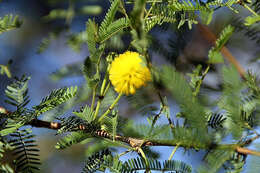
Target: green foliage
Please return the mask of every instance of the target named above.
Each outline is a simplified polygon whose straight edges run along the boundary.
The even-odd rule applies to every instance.
[[[111,154],[111,152],[107,149],[105,150],[100,151],[102,152],[97,152],[91,156],[86,159],[85,166],[83,169],[83,171],[84,173],[88,173],[93,172],[99,169],[102,164],[105,160],[104,161],[104,157]]]
[[[1,136],[5,136],[9,134],[14,133],[18,129],[24,125],[24,122],[19,122],[12,120],[8,119],[10,120],[8,120],[5,122],[6,124],[4,128],[4,129],[1,130],[0,133]]]
[[[110,38],[114,35],[119,32],[123,29],[127,27],[128,27],[129,23],[127,19],[125,18],[121,18],[111,23],[110,25],[105,28],[101,27],[103,26],[101,25],[99,33],[99,42],[102,43]]]
[[[70,77],[83,75],[82,74],[82,64],[80,63],[73,63],[75,64],[70,64],[63,67],[52,73],[50,76],[52,80],[57,81],[62,79],[66,77]]]
[[[235,19],[231,21],[233,26],[235,27],[235,31],[241,33],[247,37],[251,40],[255,41],[255,42],[258,46],[260,43],[260,37],[259,35],[260,31],[258,27],[259,26],[254,25],[246,26],[244,25],[244,21],[240,18],[235,18]]]
[[[50,95],[44,98],[39,105],[33,107],[35,111],[36,116],[46,112],[64,103],[75,96],[77,91],[77,87],[72,87],[70,88],[64,88],[53,90],[50,94]]]
[[[8,142],[2,139],[2,136],[0,139],[1,139],[0,142],[0,166],[1,164],[0,169],[0,171],[4,173],[14,173],[14,171],[12,167],[11,168],[10,163],[6,162],[5,164],[5,158],[9,150],[10,152],[13,148]]]
[[[183,162],[179,161],[170,160],[166,160],[162,162],[155,160],[150,160],[149,158],[149,170],[158,171],[169,172],[167,171],[173,172],[171,171],[176,172],[191,173],[192,171],[192,170],[191,166],[188,165]],[[134,159],[130,159],[125,163],[126,167],[125,172],[135,172],[141,170],[147,170],[145,162],[142,158],[137,157],[139,158]]]
[[[71,145],[79,143],[86,139],[88,136],[88,135],[81,132],[72,132],[72,133],[64,137],[58,141],[55,147],[57,149],[65,149],[71,146]]]
[[[170,8],[169,8],[168,4],[162,3],[157,3],[155,7],[153,9],[152,7],[151,13],[153,16],[146,18],[145,23],[145,31],[147,32],[151,30],[156,24],[161,25],[164,23],[173,23],[177,21],[177,17],[175,11]]]
[[[40,161],[38,151],[39,153],[39,149],[38,149],[36,144],[35,143],[36,141],[32,138],[36,136],[31,134],[31,130],[27,129],[25,130],[20,130],[10,135],[12,138],[10,142],[9,140],[10,145],[14,147],[13,153],[16,158],[15,161],[15,170],[16,172],[20,172],[31,173],[35,171],[33,170],[39,170]]]
[[[211,113],[211,115],[209,115],[208,121],[208,125],[214,129],[216,129],[223,128],[223,124],[225,121],[227,119],[225,114],[221,113]]]
[[[27,77],[24,75],[19,79],[20,78],[15,78],[16,82],[15,80],[12,84],[8,85],[5,91],[5,93],[8,98],[9,99],[5,100],[8,104],[12,105],[17,107],[17,110],[22,109],[28,104],[30,100],[29,101],[28,90],[28,82],[30,78],[31,77]]]
[[[256,23],[260,21],[260,15],[258,16],[248,16],[245,20],[245,25],[248,26],[249,26]]]
[[[216,149],[218,150],[214,150],[207,154],[206,160],[207,162],[207,166],[199,168],[199,173],[213,173],[217,172],[220,167],[228,160],[231,158],[234,153],[233,151],[222,149]]]
[[[221,98],[218,103],[218,106],[222,109],[226,110],[227,112],[227,116],[232,121],[228,121],[229,124],[228,127],[232,134],[236,139],[240,138],[242,134],[244,125],[245,124],[245,120],[241,118],[241,103],[242,105],[241,98],[241,94],[240,94],[243,89],[245,89],[245,85],[242,82],[237,71],[236,71],[234,67],[230,68],[223,68],[223,77],[224,89],[223,94]]]
[[[4,32],[18,28],[22,25],[22,21],[20,20],[18,16],[8,15],[6,15],[2,18],[0,18],[0,34],[2,34]]]
[[[79,144],[87,146],[85,153],[87,157],[83,172],[107,171],[120,173],[125,172],[153,171],[168,172],[192,172],[192,168],[186,162],[170,160],[178,148],[183,148],[185,152],[189,150],[204,151],[204,163],[197,172],[216,172],[224,168],[227,172],[241,172],[245,165],[247,150],[253,140],[259,137],[257,130],[259,123],[260,84],[255,75],[250,74],[243,76],[243,81],[235,68],[227,66],[223,68],[221,86],[218,91],[219,98],[210,98],[212,102],[206,103],[201,98],[207,93],[213,93],[210,87],[206,92],[203,80],[209,72],[215,73],[214,63],[224,62],[220,51],[227,42],[236,28],[246,31],[249,37],[258,41],[257,17],[249,16],[246,20],[248,26],[243,25],[241,29],[234,23],[235,28],[229,25],[224,28],[216,42],[215,46],[209,51],[209,64],[196,65],[197,67],[192,73],[188,73],[189,78],[171,66],[158,67],[151,57],[153,50],[161,53],[177,66],[177,56],[183,58],[190,50],[186,45],[189,35],[187,31],[199,22],[199,16],[206,25],[214,21],[213,16],[218,8],[226,7],[237,13],[235,4],[239,4],[246,8],[244,1],[230,0],[225,1],[211,0],[206,2],[189,0],[175,1],[148,1],[144,0],[132,1],[110,0],[111,4],[102,21],[89,19],[86,23],[86,29],[78,33],[71,33],[72,20],[78,15],[87,14],[100,14],[101,8],[97,5],[78,5],[77,1],[69,0],[67,9],[54,9],[44,18],[48,21],[60,19],[65,19],[65,26],[51,32],[48,37],[43,39],[38,52],[44,51],[54,39],[58,38],[61,33],[67,38],[67,45],[79,53],[83,44],[87,43],[89,54],[83,63],[70,64],[60,69],[51,75],[52,79],[59,80],[67,77],[84,75],[86,82],[79,87],[61,88],[54,90],[47,96],[43,98],[40,104],[29,108],[28,84],[29,78],[25,76],[17,79],[5,89],[8,104],[15,106],[15,110],[7,111],[1,107],[0,122],[0,161],[4,158],[7,150],[14,149],[14,171],[12,171],[12,165],[0,163],[0,172],[33,172],[39,168],[38,150],[30,130],[22,130],[28,125],[56,130],[57,134],[62,136],[56,144],[56,149],[69,149],[72,145]],[[119,101],[120,93],[117,98],[112,84],[109,80],[109,69],[113,60],[123,51],[137,51],[145,61],[152,74],[152,82],[132,95],[126,97],[122,96],[124,102]],[[164,24],[168,28],[162,32],[174,31],[167,45],[154,38],[153,27]],[[0,19],[0,33],[19,26],[19,19],[10,15]],[[169,160],[159,161],[160,153],[154,152],[152,147],[165,146],[175,147]],[[122,117],[123,113],[133,114],[139,111],[147,118],[147,122],[136,123],[139,119],[133,121],[128,117]],[[37,118],[50,118],[44,113],[55,110],[56,122],[48,122]],[[140,155],[136,159],[131,156],[124,162],[121,157],[130,152],[135,152]],[[11,77],[9,67],[1,65],[1,73]],[[81,106],[82,108],[73,112],[74,115],[58,117],[66,112]],[[178,109],[173,114],[169,109],[173,107],[168,103],[177,103]],[[121,107],[125,102],[132,105],[130,109],[122,111]],[[252,7],[256,13],[259,9],[259,2],[253,2]],[[119,148],[127,151],[119,154]],[[174,100],[167,98],[169,92]],[[56,4],[63,2],[59,0],[51,3]],[[243,148],[242,153],[237,147]],[[156,44],[151,47],[151,41]],[[123,84],[128,87],[128,81]],[[6,143],[5,138],[11,139]],[[165,49],[166,46],[172,50]]]
[[[85,106],[84,109],[81,110],[77,112],[77,111],[72,113],[76,114],[75,115],[82,119],[88,121],[86,122],[90,123],[94,120],[93,117],[93,113],[94,113],[89,106]]]
[[[174,145],[179,145],[185,148],[192,148],[196,150],[203,148],[206,148],[211,144],[212,140],[210,135],[208,134],[200,135],[202,134],[198,129],[194,129],[181,127],[177,127],[172,130],[172,139],[168,138],[168,140],[162,140],[163,142]]]
[[[72,15],[70,11],[69,10],[59,9],[54,9],[53,11],[52,9],[48,15],[44,17],[44,20],[50,21],[51,20],[59,19],[63,19],[67,18],[68,15]]]
[[[6,74],[4,75],[7,75],[8,78],[11,78],[12,76],[10,69],[10,66],[12,62],[12,60],[9,60],[8,64],[6,65],[4,65],[0,64],[0,74],[2,75]]]
[[[195,127],[201,129],[201,130],[205,130],[206,126],[206,116],[202,106],[199,103],[193,96],[192,91],[189,85],[182,75],[177,72],[173,69],[169,67],[164,67],[163,71],[161,73],[161,79],[163,84],[171,93],[174,98],[180,106],[182,113],[183,111],[183,116],[187,122],[191,127]]]
[[[191,1],[187,0],[189,1],[182,1],[182,3],[176,2],[173,3],[169,6],[175,11],[209,11],[209,8],[206,6],[201,5],[198,1]]]
[[[231,36],[234,30],[234,26],[233,28],[231,25],[229,25],[223,29],[219,37],[216,41],[216,43],[215,47],[211,48],[208,55],[209,59],[209,63],[220,63],[224,62],[222,55],[221,55],[220,51],[229,39]]]
[[[106,30],[112,23],[114,21],[115,15],[118,9],[120,2],[120,0],[113,0],[109,9],[108,12],[107,12],[105,17],[101,24],[101,25],[99,29],[99,34],[102,35],[102,32],[104,34]]]
[[[53,31],[49,33],[48,32],[48,36],[42,39],[40,44],[38,48],[37,49],[37,53],[39,53],[39,54],[45,51],[50,45],[52,40],[54,40],[58,38],[61,33],[62,33],[63,29],[59,28],[57,29],[56,29]]]
[[[76,52],[80,52],[82,45],[87,42],[87,37],[86,32],[83,31],[77,34],[73,34],[69,37],[67,42],[68,46],[69,46]]]
[[[91,59],[94,59],[94,57],[93,57],[96,51],[96,38],[95,38],[97,34],[97,26],[94,21],[93,21],[89,19],[86,25],[87,40],[88,50],[90,54]]]

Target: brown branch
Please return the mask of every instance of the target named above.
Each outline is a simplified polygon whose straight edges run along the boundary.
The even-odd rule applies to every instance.
[[[128,144],[132,147],[134,148],[138,148],[144,146],[175,146],[178,144],[166,144],[152,141],[141,139],[129,137],[125,137],[120,135],[116,135],[115,138],[115,140],[123,142]],[[35,120],[31,121],[30,125],[34,127],[45,128],[56,130],[60,129],[61,128],[61,124],[57,122],[50,122],[39,120]],[[236,146],[235,149],[236,152],[243,154],[249,155],[253,155],[260,156],[260,152],[252,150],[238,146]],[[106,138],[109,139],[113,139],[113,136],[109,133],[103,130],[98,130],[94,133],[96,137]],[[83,126],[81,126],[80,125],[79,129],[83,130],[87,128]],[[180,147],[184,147],[185,146],[179,145]],[[248,141],[252,141],[250,138]],[[245,142],[248,143],[250,142]]]
[[[260,152],[252,150],[245,148],[243,148],[238,146],[237,148],[236,146],[236,152],[247,155],[251,155],[260,156]]]
[[[139,148],[145,146],[174,146],[185,147],[184,145],[172,143],[172,144],[167,143],[163,143],[157,142],[141,139],[129,137],[125,137],[120,135],[115,135],[115,140],[120,141],[126,143],[132,147],[133,148]],[[49,129],[58,130],[62,127],[61,123],[57,122],[51,122],[35,119],[30,122],[26,125],[31,125],[32,127],[45,128]],[[238,145],[233,149],[237,152],[243,154],[260,156],[260,152],[244,148]],[[97,137],[111,139],[112,141],[113,137],[110,133],[109,133],[103,130],[98,130],[93,133]],[[7,114],[7,116],[10,112],[5,109],[6,108],[0,107],[0,114]],[[224,144],[223,146],[226,148],[233,148],[234,144]],[[248,139],[248,143],[247,141],[243,144],[248,144],[252,141],[259,137],[260,136],[257,136],[252,139]],[[80,125],[78,129],[83,130],[87,129],[87,127],[83,125]],[[211,148],[211,146],[208,147]]]
[[[236,59],[225,46],[221,49],[221,52],[228,61],[235,66],[239,73],[242,78],[245,79],[245,71],[238,61]],[[209,28],[199,23],[198,26],[200,30],[203,34],[204,38],[208,41],[213,44],[215,44],[215,42],[217,39],[216,37]]]

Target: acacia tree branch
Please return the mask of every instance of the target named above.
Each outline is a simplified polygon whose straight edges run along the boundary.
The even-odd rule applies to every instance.
[[[169,144],[170,143],[157,142],[149,140],[140,139],[131,137],[126,137],[119,135],[115,135],[115,136],[114,140],[119,141],[126,143],[132,147],[133,148],[139,148],[145,146],[175,146],[182,147],[186,148],[186,146],[179,143],[175,143]],[[58,122],[50,122],[37,119],[33,119],[32,121],[25,125],[30,125],[33,127],[41,128],[45,128],[54,130],[58,130],[62,128],[62,124]],[[218,148],[232,148],[237,152],[241,154],[249,155],[253,155],[260,156],[260,152],[248,149],[236,144],[223,144],[217,147]],[[94,132],[94,136],[97,137],[101,138],[105,138],[113,140],[113,135],[103,130],[98,130]],[[248,144],[249,144],[254,140],[260,137],[260,136],[255,136],[255,137],[246,141],[245,141],[243,145]],[[3,114],[9,114],[10,112],[5,109],[6,108],[0,107],[0,113]],[[87,129],[87,127],[83,125],[78,126],[79,130],[83,130]],[[203,149],[207,149],[212,148],[212,146],[208,146],[208,148],[201,148]]]

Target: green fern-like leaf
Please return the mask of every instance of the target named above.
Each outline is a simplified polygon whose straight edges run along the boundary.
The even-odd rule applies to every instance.
[[[11,146],[13,146],[15,148],[13,153],[16,158],[15,167],[15,171],[17,172],[32,173],[36,170],[39,170],[40,161],[38,151],[39,153],[39,149],[38,149],[36,144],[35,143],[36,141],[32,138],[36,136],[34,135],[32,135],[30,130],[28,129],[24,130],[20,130],[15,133],[10,135],[12,137],[10,142],[9,142]]]
[[[87,135],[87,133],[91,133],[93,136],[93,133],[100,129],[100,126],[94,123],[89,123],[83,119],[77,116],[71,116],[67,118],[56,118],[61,121],[61,127],[58,131],[57,133],[59,134],[67,132],[80,131],[84,131]]]
[[[114,20],[115,15],[118,9],[120,2],[120,0],[113,0],[107,13],[106,14],[105,18],[104,19],[101,24],[100,28],[99,29],[99,33],[106,33],[103,31],[106,31],[106,28],[109,27]]]
[[[100,29],[99,34],[99,42],[102,43],[107,40],[111,38],[111,37],[119,32],[123,29],[129,26],[129,21],[125,18],[121,18],[113,22],[108,26],[106,28]]]
[[[170,67],[164,67],[163,72],[162,70],[161,77],[162,83],[171,93],[174,98],[179,104],[183,113],[183,117],[186,119],[188,124],[192,127],[196,128],[200,127],[200,129],[206,129],[207,122],[206,117],[205,111],[202,109],[204,109],[193,96],[192,91],[189,85],[182,75],[177,72]]]
[[[104,149],[106,150],[103,150],[99,152],[94,153],[94,154],[86,159],[85,163],[85,167],[83,168],[83,172],[86,173],[90,173],[94,172],[99,169],[102,164],[104,161],[104,157],[112,154],[111,153],[108,149]]]
[[[179,2],[175,2],[170,5],[171,8],[175,11],[188,11],[186,12],[195,11],[209,11],[209,8],[206,6],[204,6],[198,3],[200,2],[196,1],[195,2],[193,1],[187,0],[189,1],[182,1],[182,3]]]
[[[87,37],[86,32],[79,32],[81,33],[71,35],[68,40],[67,43],[75,52],[80,52],[82,44],[87,42]]]
[[[18,28],[22,25],[22,21],[20,20],[18,16],[15,16],[15,17],[12,15],[6,15],[2,18],[0,18],[0,34],[2,34],[4,32],[14,29]]]
[[[5,65],[0,64],[0,74],[3,75],[5,74],[5,76],[6,74],[8,78],[11,78],[12,76],[11,72],[9,68],[9,65],[11,64]]]
[[[134,159],[130,159],[126,162],[124,163],[123,172],[135,172],[148,169],[155,171],[161,171],[165,172],[166,171],[174,172],[191,173],[192,171],[192,167],[187,164],[183,162],[179,161],[170,160],[166,160],[162,162],[156,160],[148,159],[149,165],[149,166],[147,169],[147,167],[144,160],[138,157],[139,158]]]
[[[217,39],[215,47],[211,48],[208,55],[209,57],[209,62],[212,63],[220,63],[224,61],[220,52],[220,51],[229,39],[231,36],[234,30],[234,29],[235,28],[230,25],[229,25],[223,29],[218,39]]]
[[[241,92],[244,88],[245,90],[245,85],[241,80],[239,75],[235,68],[233,66],[228,68],[226,67],[223,68],[223,73],[222,71],[223,77],[224,89],[223,94],[218,103],[218,106],[222,109],[226,111],[227,119],[229,123],[227,127],[231,132],[233,136],[237,139],[241,137],[243,131],[244,123],[245,125],[245,120],[241,118],[241,111],[242,105],[241,107],[242,102],[241,97]]]
[[[67,16],[69,12],[68,10],[62,9],[54,9],[53,11],[52,9],[48,15],[43,17],[44,20],[48,21],[58,19],[65,19]]]
[[[119,173],[128,172],[126,171],[125,171],[123,162],[119,160],[119,157],[117,156],[113,157],[112,155],[108,155],[104,156],[104,161],[101,168],[103,168],[104,171],[104,169],[108,169],[111,171],[109,172]]]
[[[166,22],[169,23],[173,23],[177,21],[176,16],[176,15],[175,11],[170,8],[169,8],[168,4],[162,3],[157,3],[157,5],[153,8],[151,12],[152,16],[146,19],[145,22],[145,31],[147,32],[153,28],[156,24],[161,25]]]
[[[80,63],[75,63],[71,64],[64,66],[51,74],[50,76],[52,80],[57,81],[63,79],[67,77],[78,76],[80,76],[82,73],[81,68],[82,70],[82,64]]]
[[[223,113],[213,113],[209,116],[208,121],[208,125],[213,128],[216,129],[223,128],[223,124],[225,121],[227,119],[225,114]]]
[[[5,100],[7,103],[17,107],[17,110],[24,108],[29,102],[28,89],[28,82],[30,78],[31,77],[26,77],[25,75],[20,78],[15,78],[15,81],[6,87],[5,93],[8,98],[9,99]]]
[[[241,32],[242,33],[251,40],[256,41],[254,42],[258,45],[260,45],[260,31],[258,27],[254,25],[246,26],[245,27],[243,19],[239,18],[234,18],[236,19],[232,20],[232,24],[235,28],[236,33],[237,32]]]
[[[203,167],[200,167],[198,171],[200,173],[214,173],[218,171],[224,164],[227,161],[231,159],[234,153],[234,151],[226,149],[216,149],[218,150],[214,150],[209,153],[208,154],[206,157],[207,165]]]
[[[260,22],[260,15],[256,16],[248,16],[245,20],[245,25],[248,26],[252,25],[258,22]]]
[[[85,120],[89,123],[90,123],[94,120],[93,117],[94,119],[93,113],[94,113],[89,106],[86,105],[84,108],[79,111],[73,112],[74,114],[84,120]]]
[[[13,133],[17,131],[17,129],[18,129],[24,125],[24,122],[19,122],[9,119],[5,122],[6,124],[2,130],[0,131],[0,135],[3,136],[10,135],[8,134]]]
[[[66,136],[59,140],[55,146],[55,148],[60,149],[65,149],[71,146],[71,145],[79,143],[86,139],[88,137],[90,137],[86,134],[81,132],[72,132],[72,133]]]
[[[6,159],[4,158],[8,153],[8,151],[10,151],[15,147],[11,147],[9,143],[1,137],[0,138],[0,172],[3,173],[14,173],[14,171],[12,167],[11,167],[9,163],[6,163],[2,160]]]
[[[40,43],[40,44],[37,49],[37,53],[39,53],[39,54],[43,52],[50,46],[51,42],[52,41],[58,38],[60,34],[64,31],[64,28],[55,28],[54,31],[49,32],[47,37],[43,38]]]
[[[75,96],[77,91],[77,87],[73,87],[69,88],[63,88],[55,90],[52,91],[49,96],[45,97],[41,102],[39,105],[33,107],[36,115],[39,115],[52,109],[64,103]]]
[[[172,140],[167,141],[167,139],[164,141],[170,144],[179,144],[183,147],[186,148],[190,148],[199,149],[206,148],[211,144],[212,138],[207,134],[203,134],[202,136],[200,130],[187,128],[179,127],[178,126],[171,132],[173,133],[172,136],[173,136]],[[161,140],[163,141],[165,140]]]
[[[96,46],[96,42],[97,30],[98,30],[97,26],[94,21],[93,21],[89,19],[87,23],[86,24],[87,41],[88,49],[90,54],[90,58],[93,60],[98,59],[94,57],[95,54],[97,50]]]

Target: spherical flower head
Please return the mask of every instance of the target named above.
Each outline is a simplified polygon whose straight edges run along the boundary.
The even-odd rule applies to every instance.
[[[127,95],[136,93],[136,89],[146,85],[147,82],[151,80],[151,74],[145,63],[141,57],[139,53],[135,52],[128,51],[124,53],[115,58],[111,64],[111,67],[109,71],[109,78],[116,91],[119,93],[122,93]]]

